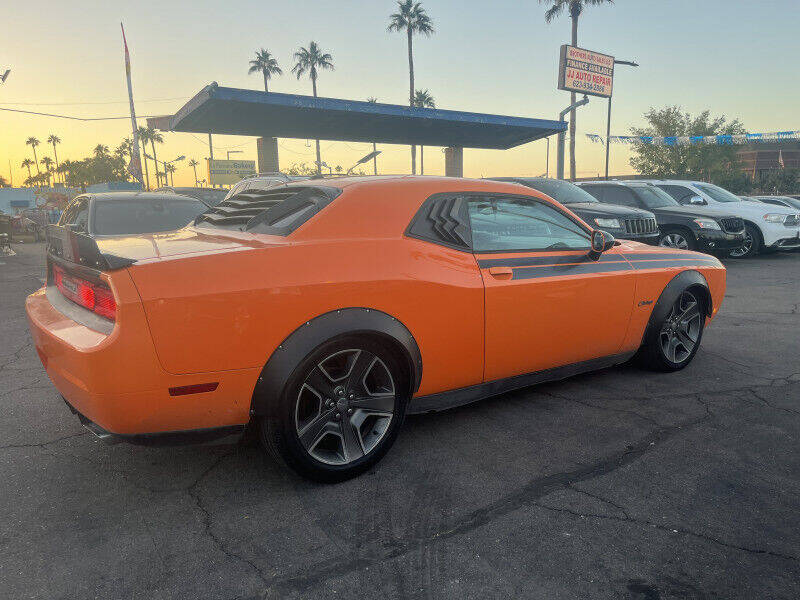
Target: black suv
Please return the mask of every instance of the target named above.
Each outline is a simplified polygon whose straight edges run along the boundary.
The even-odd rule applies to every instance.
[[[631,181],[603,181],[601,182],[580,182],[580,187],[588,192],[601,202],[628,207],[645,208],[655,214],[660,232],[657,243],[661,246],[707,252],[718,252],[726,254],[744,244],[745,229],[743,220],[724,211],[704,206],[682,205],[664,191],[650,183]]]
[[[637,208],[626,208],[602,204],[591,195],[574,184],[562,180],[539,177],[496,177],[488,179],[516,183],[540,191],[565,206],[592,227],[609,232],[616,238],[636,241],[656,245],[659,233],[655,217],[651,212]]]

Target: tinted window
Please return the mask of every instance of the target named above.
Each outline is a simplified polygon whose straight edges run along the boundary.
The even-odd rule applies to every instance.
[[[689,198],[696,195],[691,189],[683,186],[674,185],[658,184],[656,187],[660,188],[676,200],[677,202],[682,203]]]
[[[589,250],[589,234],[570,218],[544,203],[525,199],[509,197],[482,197],[469,199],[468,206],[473,248],[475,252],[497,251],[562,249]]]
[[[677,201],[664,191],[654,186],[646,185],[631,186],[631,188],[643,204],[645,208],[656,208],[679,205]]]
[[[161,232],[180,229],[206,210],[206,206],[198,200],[186,199],[157,198],[153,199],[98,200],[95,204],[93,227],[95,235],[118,235]]]
[[[640,207],[638,202],[630,190],[623,186],[617,185],[610,185],[608,186],[602,186],[603,192],[603,202],[611,204],[633,207]]]
[[[695,185],[713,199],[719,202],[739,202],[742,200],[730,192],[712,184],[699,183]]]
[[[525,185],[541,192],[549,196],[558,202],[563,204],[586,203],[597,203],[596,199],[586,191],[580,187],[569,182],[550,179],[528,179],[524,180],[517,180]]]
[[[786,206],[786,203],[780,200],[770,198],[762,197],[755,200],[757,200],[763,203],[764,203],[781,206]]]

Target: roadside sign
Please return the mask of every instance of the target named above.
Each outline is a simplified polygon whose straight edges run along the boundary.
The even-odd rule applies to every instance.
[[[612,96],[613,87],[614,57],[565,44],[561,46],[558,89],[573,92],[608,98]]]
[[[244,178],[256,175],[256,166],[254,160],[211,160],[207,159],[209,182],[212,185],[232,185]]]

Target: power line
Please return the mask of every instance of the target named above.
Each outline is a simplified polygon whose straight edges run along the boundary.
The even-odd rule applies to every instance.
[[[101,105],[122,104],[127,105],[129,101],[116,101],[76,102],[21,102],[7,101],[0,103],[0,106],[68,106],[91,105]],[[157,98],[146,99],[140,100],[136,100],[137,103],[160,102],[168,101],[183,100],[190,98],[190,97]]]
[[[84,121],[98,121],[113,120],[130,119],[130,116],[100,117],[80,117],[47,113],[0,107],[0,111],[12,112],[40,116],[44,116],[71,120]],[[154,118],[160,115],[145,115],[137,117],[139,119]]]

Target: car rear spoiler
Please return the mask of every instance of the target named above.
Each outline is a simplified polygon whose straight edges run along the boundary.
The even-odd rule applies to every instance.
[[[124,268],[133,264],[135,260],[106,253],[102,253],[95,239],[85,234],[74,231],[67,226],[48,225],[46,229],[47,251],[48,255],[58,259],[101,271],[109,271]]]

